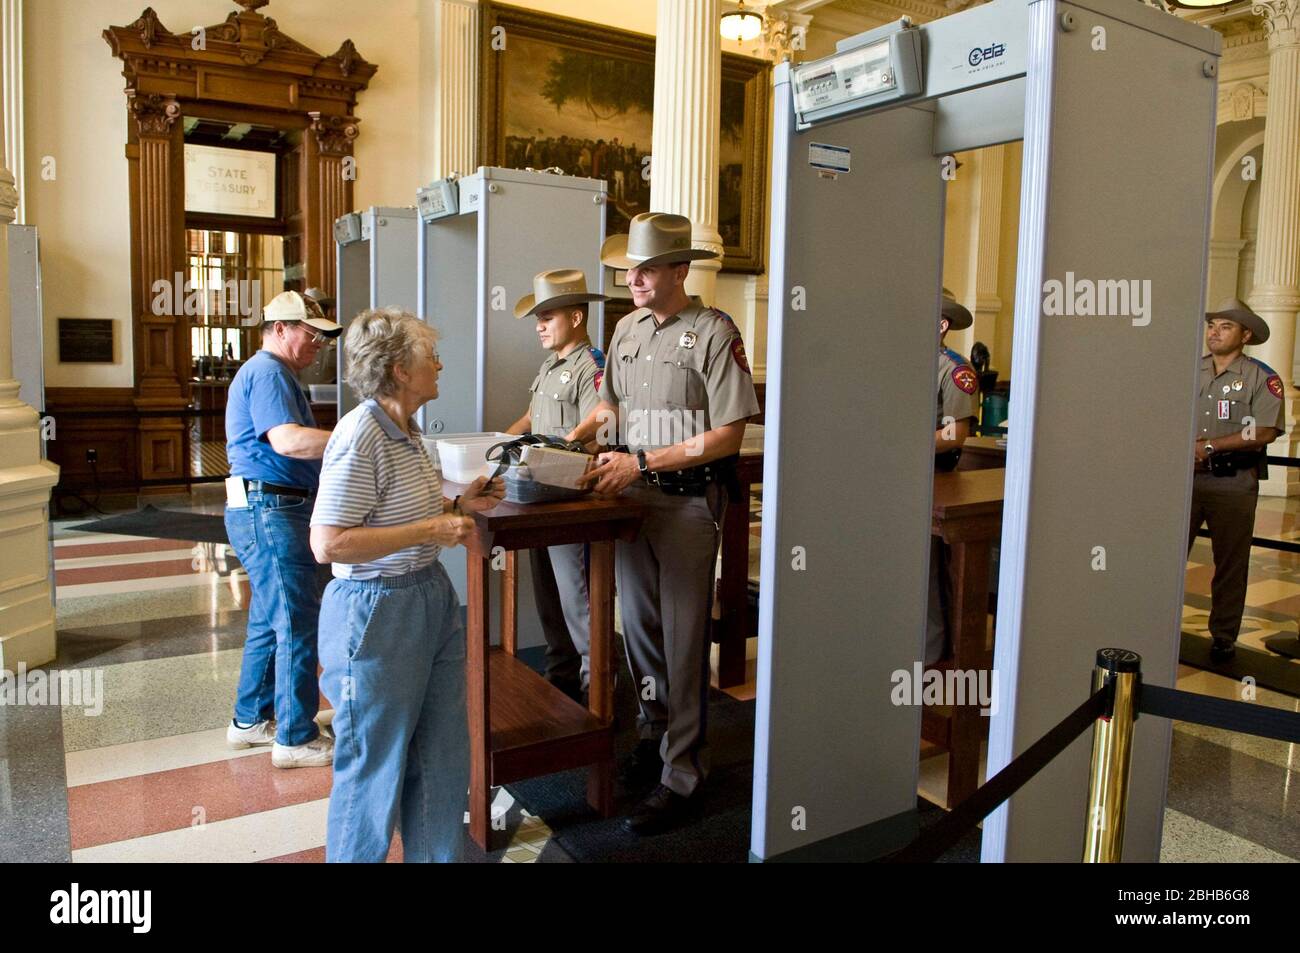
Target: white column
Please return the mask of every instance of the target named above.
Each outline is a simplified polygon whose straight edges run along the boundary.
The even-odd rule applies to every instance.
[[[766,376],[768,298],[769,287],[767,274],[748,276],[744,290],[744,297],[746,304],[744,319],[741,328],[742,336],[753,374],[753,378],[756,383],[765,382]]]
[[[1300,28],[1300,0],[1260,0],[1252,5],[1252,13],[1263,17],[1269,45],[1269,93],[1260,183],[1259,223],[1255,246],[1254,284],[1250,304],[1270,325],[1270,341],[1251,351],[1281,375],[1287,396],[1287,433],[1270,448],[1274,454],[1295,456],[1299,449],[1293,367],[1295,355],[1296,317],[1300,307]],[[1274,467],[1262,491],[1271,495],[1290,495],[1300,492],[1300,469]]]
[[[19,198],[10,170],[0,167],[0,670],[14,671],[21,662],[30,667],[47,663],[55,657],[55,630],[50,581],[48,502],[50,489],[57,480],[59,468],[41,459],[39,424],[37,411],[18,400],[19,383],[12,379],[12,362],[8,252],[8,225],[14,221]],[[0,31],[7,33],[11,25],[7,18],[0,21]],[[1,36],[0,49],[10,49]],[[5,154],[0,140],[0,155]]]
[[[456,173],[467,176],[476,170],[479,66],[479,34],[480,12],[477,0],[421,0],[419,5],[420,55],[421,184]]]
[[[975,190],[969,254],[970,295],[966,302],[974,319],[971,330],[949,334],[949,345],[967,357],[975,341],[981,341],[988,346],[991,355],[995,353],[998,317],[1003,305],[998,289],[1002,217],[1002,194],[1005,147],[1000,145],[980,150],[973,154],[978,181]]]
[[[26,222],[23,199],[25,189],[24,174],[24,117],[22,24],[24,0],[0,0],[0,18],[3,22],[3,80],[4,149],[3,162],[13,176],[18,195],[16,222]]]
[[[720,0],[658,0],[655,60],[655,85],[651,175],[651,210],[685,215],[693,222],[693,245],[723,253],[722,239],[717,229],[720,115]],[[720,260],[693,262],[687,291],[701,296],[707,304],[713,302]]]
[[[1211,239],[1209,245],[1209,266],[1207,276],[1207,299],[1208,307],[1215,307],[1216,303],[1228,297],[1238,296],[1236,292],[1240,269],[1242,265],[1242,251],[1246,244],[1246,238],[1237,239]]]

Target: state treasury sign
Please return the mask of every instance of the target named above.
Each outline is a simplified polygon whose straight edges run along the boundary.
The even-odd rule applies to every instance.
[[[275,153],[213,147],[186,143],[185,148],[185,211],[192,212],[271,218],[276,216],[276,158]]]

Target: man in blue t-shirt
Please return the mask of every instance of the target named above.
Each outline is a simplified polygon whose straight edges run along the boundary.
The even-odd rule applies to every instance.
[[[332,763],[332,739],[321,734],[315,720],[319,707],[317,672],[317,626],[321,597],[331,567],[317,565],[309,546],[310,518],[319,481],[321,459],[331,432],[317,428],[307,396],[294,374],[312,363],[325,339],[339,336],[343,328],[325,317],[316,303],[290,290],[277,296],[263,309],[262,346],[240,369],[230,384],[226,415],[227,453],[231,469],[225,520],[228,537],[248,575],[251,589],[247,634],[234,713],[226,738],[232,748],[271,744],[273,765],[280,768],[326,766]]]

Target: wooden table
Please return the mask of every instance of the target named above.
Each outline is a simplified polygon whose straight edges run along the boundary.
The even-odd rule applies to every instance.
[[[969,437],[963,445],[962,455],[957,469],[961,471],[979,469],[1006,468],[1006,447],[997,443],[1001,438],[989,436]]]
[[[990,670],[993,656],[987,645],[988,584],[991,548],[1001,531],[1004,469],[960,469],[956,472],[934,474],[931,532],[949,545],[952,589],[949,618],[953,654],[936,664],[935,669]],[[743,500],[728,502],[723,529],[721,578],[719,584],[719,618],[714,621],[714,641],[719,642],[719,687],[730,687],[745,682],[745,642],[753,630],[748,600],[749,548],[749,495],[752,485],[762,481],[763,457],[762,426],[748,426],[738,468]],[[977,788],[981,739],[989,721],[976,706],[924,708],[923,737],[950,750],[948,804],[957,804]],[[972,438],[968,445],[977,440],[977,454],[992,460],[1006,452],[995,446],[994,438]]]
[[[467,701],[470,742],[470,837],[487,851],[491,825],[491,787],[589,764],[588,802],[606,818],[613,813],[613,654],[614,540],[633,540],[640,529],[643,507],[625,500],[588,498],[562,503],[525,505],[502,503],[489,512],[472,514],[476,532],[467,543]],[[579,542],[591,544],[589,592],[591,629],[589,707],[585,710],[516,657],[517,617],[516,550]],[[489,647],[488,594],[495,550],[502,557],[501,648]],[[451,499],[464,492],[465,486],[445,481],[443,493]]]
[[[1000,536],[1005,469],[982,469],[934,474],[931,534],[941,537],[951,550],[949,572],[952,589],[948,620],[953,652],[932,667],[937,670],[986,671],[992,668],[992,648],[987,644],[988,588],[991,545]],[[960,706],[925,706],[922,716],[922,737],[949,749],[948,806],[957,805],[977,789],[981,741],[989,724],[977,703]]]

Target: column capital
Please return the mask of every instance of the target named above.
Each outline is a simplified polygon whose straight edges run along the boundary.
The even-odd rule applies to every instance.
[[[141,95],[134,89],[128,89],[126,94],[130,111],[136,121],[139,135],[144,137],[165,138],[169,136],[172,128],[181,113],[181,108],[175,96],[155,93]]]
[[[359,134],[358,124],[359,120],[354,117],[332,116],[324,116],[319,112],[308,112],[311,119],[310,129],[315,136],[321,153],[328,156],[345,156],[351,154],[353,142]]]
[[[1253,0],[1251,10],[1253,15],[1263,17],[1263,27],[1271,49],[1277,46],[1300,45],[1300,0]]]

